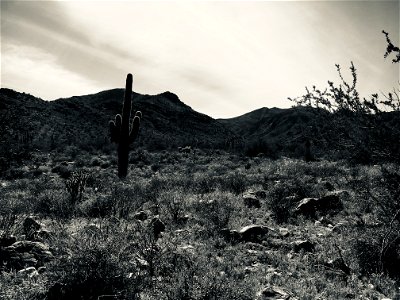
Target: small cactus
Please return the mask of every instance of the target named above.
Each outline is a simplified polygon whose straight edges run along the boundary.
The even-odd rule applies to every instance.
[[[111,141],[118,144],[118,176],[121,178],[125,178],[128,172],[129,152],[129,148],[131,143],[135,140],[138,134],[141,119],[142,115],[140,111],[137,111],[133,119],[132,124],[130,124],[132,104],[132,85],[133,79],[132,74],[127,74],[126,85],[124,99],[122,111],[122,117],[119,113],[115,116],[115,120],[109,122],[110,127]]]

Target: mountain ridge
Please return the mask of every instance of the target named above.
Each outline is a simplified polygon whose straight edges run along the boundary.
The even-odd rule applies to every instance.
[[[220,149],[241,154],[256,155],[262,153],[271,157],[285,155],[299,157],[304,155],[304,146],[307,140],[312,141],[316,153],[326,156],[329,151],[337,151],[331,141],[343,143],[342,140],[358,134],[357,129],[353,130],[351,120],[347,120],[348,124],[343,133],[331,126],[332,115],[328,113],[324,114],[311,107],[273,108],[263,107],[233,118],[215,119],[205,114],[197,112],[180,100],[176,94],[167,91],[156,95],[149,95],[133,92],[133,115],[135,110],[142,110],[143,116],[139,136],[133,147],[152,151],[161,150],[172,150],[189,145],[193,147],[205,149]],[[108,124],[122,109],[122,101],[125,89],[119,88],[102,91],[92,94],[57,99],[53,101],[45,101],[34,96],[9,89],[3,88],[0,91],[0,128],[0,133],[4,132],[0,147],[20,147],[21,139],[31,141],[29,146],[45,152],[72,146],[85,150],[96,150],[111,151],[116,148],[110,143],[108,133]],[[381,117],[386,126],[395,127],[399,122],[398,112]]]

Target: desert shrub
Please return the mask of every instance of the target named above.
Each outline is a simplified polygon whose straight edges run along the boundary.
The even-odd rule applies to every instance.
[[[186,209],[185,196],[181,190],[171,191],[172,192],[165,193],[160,196],[159,201],[161,208],[161,215],[166,216],[166,218],[175,224],[181,224],[184,220]]]
[[[88,217],[94,218],[111,216],[114,212],[119,210],[115,207],[112,196],[104,196],[100,195],[92,199],[90,199],[82,203],[79,207],[82,214]]]
[[[43,216],[47,216],[64,219],[71,217],[74,211],[74,206],[69,200],[69,199],[63,190],[56,188],[51,189],[46,189],[42,191],[32,203],[32,212],[39,215]]]
[[[227,250],[222,257],[217,257],[214,251],[210,252],[207,251],[206,253],[197,259],[195,263],[196,273],[196,280],[194,284],[197,287],[198,299],[242,299],[247,300],[254,299],[255,291],[257,287],[251,276],[244,276],[239,267],[244,262],[237,258],[237,254]],[[201,276],[201,274],[207,274],[207,276]]]
[[[197,176],[193,179],[194,181],[194,188],[195,192],[202,195],[207,194],[213,192],[216,188],[216,180],[209,174],[204,174],[206,175],[201,175]]]
[[[69,165],[65,163],[61,163],[52,168],[52,172],[58,174],[61,178],[66,179],[70,177],[73,171],[73,168]]]
[[[17,217],[16,213],[10,208],[5,208],[4,205],[0,211],[0,238],[5,237],[11,235],[12,229],[16,223]]]
[[[230,220],[235,208],[232,202],[232,197],[229,193],[215,192],[209,194],[205,197],[199,201],[193,204],[193,209],[199,218],[201,224],[205,226],[208,234],[212,236],[216,234],[220,229],[227,228],[229,224]]]
[[[67,145],[63,150],[63,154],[69,158],[70,159],[74,160],[78,155],[82,153],[81,149],[74,145]]]
[[[138,183],[128,185],[123,183],[116,183],[111,190],[111,194],[104,197],[97,197],[95,201],[90,208],[92,214],[100,216],[105,216],[112,215],[121,218],[128,219],[131,213],[136,211],[146,201],[145,197],[146,191],[144,187]]]
[[[81,232],[68,246],[69,255],[60,257],[49,267],[50,271],[49,273],[52,284],[47,293],[47,299],[97,299],[102,295],[114,295],[120,299],[135,297],[136,291],[140,283],[137,280],[135,267],[129,264],[129,257],[121,250],[126,241],[124,235],[120,231],[112,233],[116,236],[107,235],[100,231],[98,235],[90,234],[86,232]]]
[[[218,178],[218,183],[221,190],[231,192],[237,195],[241,194],[245,191],[247,186],[245,174],[240,174],[237,172],[234,173],[231,173],[225,176],[221,177]]]
[[[28,168],[26,167],[15,167],[11,166],[4,174],[5,179],[10,180],[14,180],[18,179],[27,178],[29,174]]]
[[[366,228],[360,229],[357,233],[357,238],[352,243],[351,248],[358,266],[358,270],[361,274],[369,276],[373,274],[379,274],[384,273],[395,279],[400,279],[400,255],[399,251],[400,247],[400,237],[398,231],[391,231],[390,228],[383,226],[378,228]]]
[[[312,183],[303,182],[299,179],[290,179],[282,181],[284,180],[278,182],[269,189],[267,198],[269,207],[271,210],[274,217],[278,223],[288,222],[293,214],[293,210],[298,201],[306,197],[311,197],[315,195],[314,186]]]
[[[161,177],[156,176],[158,177],[153,177],[149,182],[149,183],[144,186],[143,195],[145,202],[150,202],[157,203],[158,198],[161,194],[162,193],[170,189],[171,181]]]
[[[65,187],[70,197],[70,201],[72,205],[73,205],[82,200],[84,189],[85,191],[86,183],[87,181],[90,176],[90,174],[86,172],[82,171],[78,171],[80,172],[74,172],[69,178],[65,180]]]
[[[46,279],[43,275],[39,277],[27,278],[21,278],[21,276],[15,276],[15,272],[4,272],[0,272],[0,299],[5,299],[32,300],[36,300],[45,299],[46,289]]]
[[[140,149],[141,150],[137,150],[130,153],[129,159],[129,163],[132,164],[136,164],[140,163],[144,165],[148,165],[151,164],[151,155],[148,151]]]

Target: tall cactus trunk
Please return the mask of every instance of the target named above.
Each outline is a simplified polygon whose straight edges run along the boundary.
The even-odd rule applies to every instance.
[[[124,99],[122,111],[122,116],[118,114],[115,118],[115,121],[110,121],[110,126],[111,140],[119,145],[117,150],[118,156],[118,175],[120,178],[124,178],[128,175],[129,152],[130,144],[137,138],[140,123],[141,113],[140,111],[136,112],[136,113],[131,126],[130,125],[132,102],[131,98],[132,96],[132,85],[133,79],[131,74],[127,74],[126,85]]]
[[[121,143],[123,142],[119,143],[117,152],[118,154],[118,177],[120,178],[124,178],[126,177],[128,173],[129,155],[129,145],[126,143]]]

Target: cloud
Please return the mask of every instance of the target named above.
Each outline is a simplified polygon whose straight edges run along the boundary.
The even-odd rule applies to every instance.
[[[82,32],[70,18],[63,11],[62,3],[54,2],[38,2],[40,1],[28,2],[23,1],[9,2],[1,2],[2,14],[2,43],[6,45],[9,44],[27,46],[34,48],[41,52],[53,55],[54,63],[64,69],[79,76],[92,80],[97,81],[98,85],[109,88],[119,84],[121,75],[129,72],[128,68],[123,63],[129,60],[129,68],[133,68],[137,65],[144,64],[146,60],[109,44],[96,42],[91,36],[90,32]],[[6,73],[2,76],[8,76]]]
[[[2,52],[2,72],[8,76],[2,76],[2,85],[11,87],[20,92],[26,92],[46,100],[52,100],[56,98],[67,97],[82,94],[82,90],[86,93],[95,93],[99,91],[99,86],[93,81],[76,73],[71,72],[61,67],[55,63],[56,57],[48,53],[41,51],[37,48],[26,46],[9,44],[3,47]],[[54,91],[57,96],[55,97]]]

